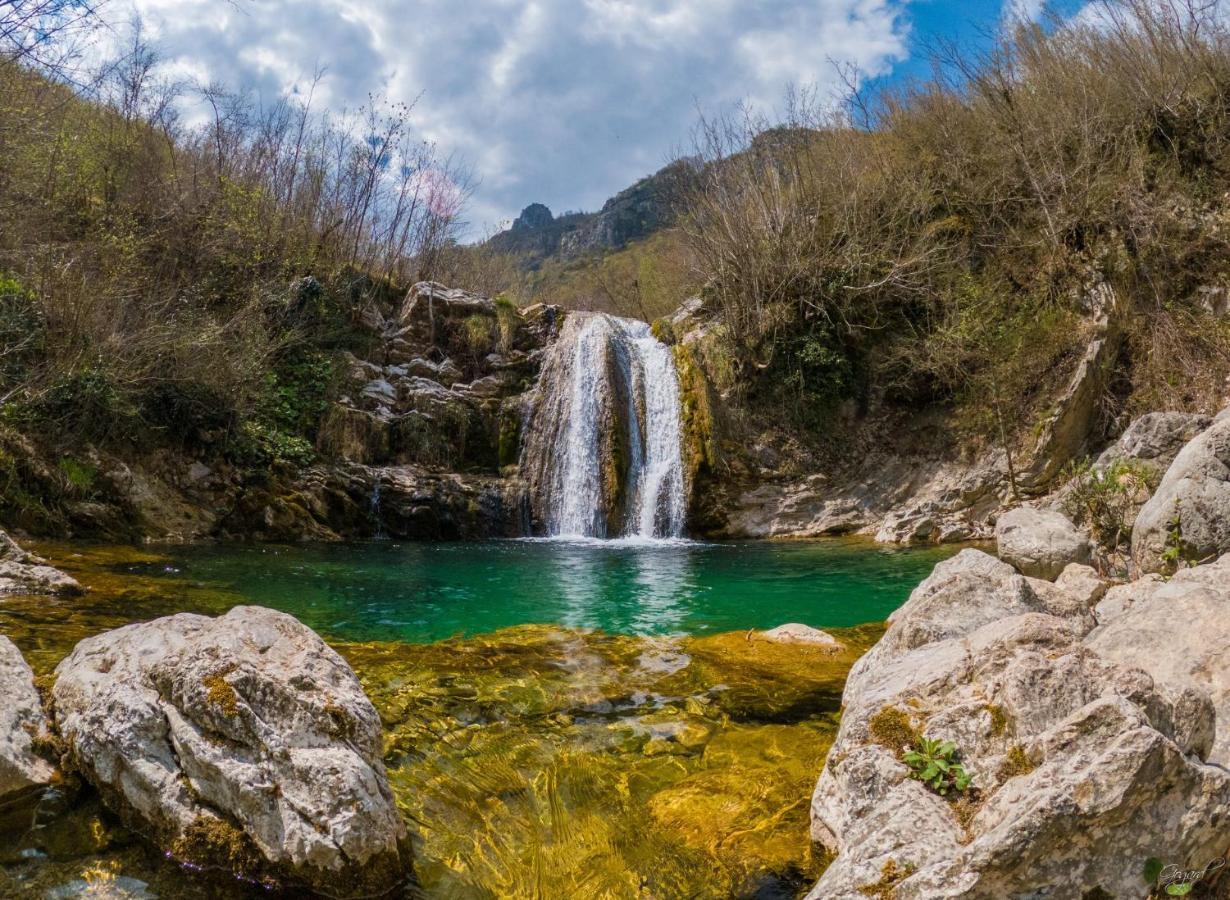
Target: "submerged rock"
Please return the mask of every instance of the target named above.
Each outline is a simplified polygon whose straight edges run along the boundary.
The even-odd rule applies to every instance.
[[[798,623],[788,623],[761,633],[762,638],[779,643],[788,644],[803,644],[838,651],[844,648],[843,644],[827,632]]]
[[[1062,514],[1055,511],[1019,507],[1002,515],[996,525],[996,538],[999,556],[1027,576],[1053,581],[1071,563],[1086,564],[1092,559],[1090,541]]]
[[[48,740],[49,734],[48,723],[33,681],[33,673],[17,648],[8,638],[0,635],[0,695],[3,699],[0,709],[0,813],[16,797],[20,797],[51,783],[56,773],[54,767],[35,752],[35,742]]]
[[[1150,857],[1180,864],[1214,859],[1224,851],[1223,818],[1230,799],[1230,772],[1216,764],[1214,703],[1189,680],[1154,677],[1134,666],[1157,652],[1103,653],[1111,636],[1085,641],[1095,589],[1084,571],[1069,569],[1057,584],[1025,578],[985,554],[969,550],[941,564],[893,617],[882,642],[855,665],[845,688],[841,726],[812,799],[812,835],[835,857],[809,897],[994,898],[1050,895],[1135,897],[1143,894],[1141,868]],[[950,785],[946,797],[913,777],[903,755],[923,738],[951,741],[973,781],[966,791]]]
[[[56,669],[55,714],[71,765],[98,788],[106,802],[182,862],[228,868],[241,876],[275,884],[302,885],[336,896],[370,896],[390,889],[408,878],[410,860],[405,831],[383,770],[381,722],[350,667],[313,632],[288,615],[256,607],[238,607],[217,619],[183,613],[84,639]]]
[[[82,590],[77,581],[62,571],[45,564],[44,560],[25,551],[7,534],[0,530],[0,594],[78,594]]]

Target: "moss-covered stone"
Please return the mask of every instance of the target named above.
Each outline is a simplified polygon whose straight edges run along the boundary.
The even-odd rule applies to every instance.
[[[1021,745],[1014,745],[1008,751],[997,773],[998,778],[1002,781],[1006,781],[1012,778],[1028,774],[1038,767]]]
[[[918,742],[919,730],[913,723],[908,713],[893,706],[885,706],[869,720],[868,727],[872,740],[899,756]]]

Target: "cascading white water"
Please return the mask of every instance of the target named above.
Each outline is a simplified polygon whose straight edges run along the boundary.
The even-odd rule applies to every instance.
[[[548,528],[554,535],[599,536],[603,533],[603,510],[601,486],[601,408],[605,376],[603,356],[610,339],[611,326],[606,317],[594,317],[581,332],[576,341],[571,368],[568,414],[560,472],[561,487],[549,512]]]
[[[681,413],[678,378],[671,351],[653,336],[647,323],[620,319],[620,326],[633,347],[632,397],[643,397],[644,422],[629,417],[633,425],[632,434],[643,437],[643,449],[631,455],[636,464],[629,467],[631,504],[628,532],[641,537],[677,537],[682,535],[686,510],[683,473]]]
[[[544,367],[523,464],[529,476],[540,521],[546,532],[552,536],[665,538],[683,535],[686,509],[679,385],[671,350],[654,338],[646,323],[600,314],[573,314]],[[612,477],[622,479],[622,484],[611,485]]]

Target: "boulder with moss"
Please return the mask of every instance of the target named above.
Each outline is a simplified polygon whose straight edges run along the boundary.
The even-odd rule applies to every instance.
[[[109,806],[185,864],[224,868],[271,886],[320,891],[335,897],[377,896],[406,882],[411,872],[406,833],[383,769],[381,722],[351,668],[313,632],[288,615],[257,607],[238,607],[218,618],[181,614],[123,628],[82,641],[57,669],[54,696],[56,721],[66,748],[66,763],[96,786]]]
[[[1206,693],[1189,685],[1160,682],[1137,667],[1104,656],[1083,640],[1092,623],[1087,573],[1077,570],[1057,584],[1024,577],[988,555],[970,549],[941,564],[893,617],[883,640],[852,669],[844,694],[841,726],[812,799],[812,837],[835,856],[810,898],[999,898],[1011,896],[1142,896],[1144,863],[1151,858],[1177,862],[1214,859],[1224,851],[1223,818],[1230,799],[1230,773],[1212,761],[1216,710]],[[960,764],[971,781],[961,788],[956,779],[923,782],[920,764],[908,753],[925,749],[923,739],[951,742],[946,764]]]

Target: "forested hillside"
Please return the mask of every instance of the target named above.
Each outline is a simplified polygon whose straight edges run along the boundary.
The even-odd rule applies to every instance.
[[[746,111],[701,121],[695,143],[674,166],[613,198],[599,215],[564,221],[541,216],[484,243],[460,244],[469,173],[411,136],[407,109],[378,102],[341,120],[312,109],[310,95],[270,103],[213,86],[191,93],[162,80],[155,53],[137,38],[122,58],[84,85],[28,53],[8,53],[0,75],[0,515],[29,529],[54,530],[66,504],[88,504],[99,491],[97,454],[124,459],[168,451],[253,472],[293,471],[331,457],[319,434],[327,408],[343,391],[346,359],[370,358],[374,322],[394,315],[409,286],[427,278],[524,307],[541,302],[643,318],[672,340],[666,317],[692,295],[703,300],[690,321],[704,326],[689,356],[716,401],[711,416],[727,469],[743,478],[822,471],[862,442],[927,448],[995,446],[1023,454],[1043,430],[1092,340],[1110,335],[1104,376],[1083,428],[1091,447],[1143,410],[1221,408],[1230,371],[1230,230],[1230,39],[1216,7],[1137,1],[1107,5],[1078,19],[1022,26],[979,55],[954,48],[936,57],[933,79],[888,90],[852,90],[840,102],[796,92],[779,120]]]

